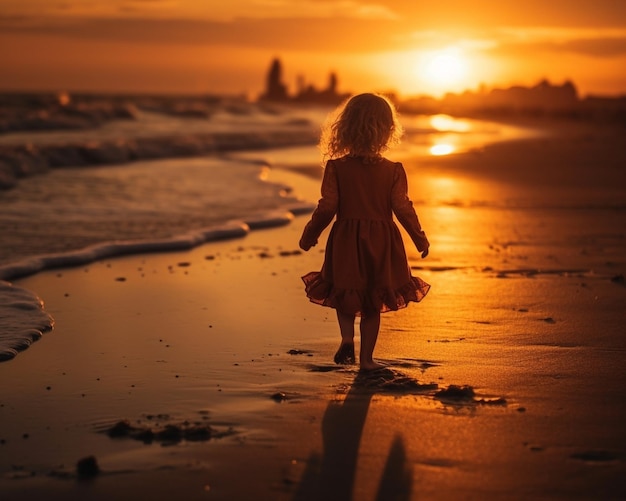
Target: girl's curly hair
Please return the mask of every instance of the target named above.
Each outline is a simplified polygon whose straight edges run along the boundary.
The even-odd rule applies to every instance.
[[[352,96],[332,114],[328,118],[323,127],[319,146],[324,160],[336,158],[347,155],[361,156],[371,160],[379,158],[383,152],[400,141],[403,131],[398,119],[396,109],[389,99],[379,94],[366,93]]]

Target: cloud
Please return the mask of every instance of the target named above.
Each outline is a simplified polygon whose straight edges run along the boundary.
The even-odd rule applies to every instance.
[[[514,40],[522,42],[542,41],[563,42],[580,39],[607,38],[622,38],[626,37],[626,28],[572,27],[548,26],[526,26],[524,27],[498,27],[494,34],[509,40]]]
[[[206,20],[135,18],[62,18],[47,19],[28,17],[0,17],[0,29],[7,32],[60,36],[78,40],[94,40],[124,43],[202,45],[264,48],[274,50],[293,49],[297,50],[329,52],[361,52],[377,50],[400,42],[394,42],[394,22],[368,19],[323,18],[295,19],[291,18],[271,19],[238,19],[226,22]]]
[[[108,0],[104,2],[80,0],[0,0],[0,13],[9,14],[31,15],[42,17],[76,16],[85,17],[135,17],[144,15],[158,18],[177,19],[199,19],[219,21],[232,21],[238,18],[263,19],[282,19],[332,18],[336,17],[360,19],[399,19],[400,15],[384,2],[357,0],[228,0],[223,1],[197,0]]]
[[[572,53],[585,56],[611,58],[626,53],[626,28],[556,27],[465,27],[445,28],[441,26],[416,30],[417,23],[410,18],[399,18],[395,10],[374,2],[318,0],[235,0],[229,14],[246,10],[250,16],[225,19],[211,19],[201,16],[181,18],[182,6],[201,8],[205,14],[220,15],[227,5],[224,1],[209,10],[204,2],[193,3],[182,0],[112,0],[102,5],[116,9],[116,15],[86,15],[82,12],[63,15],[0,15],[0,30],[4,32],[54,36],[79,41],[96,41],[109,43],[151,45],[165,44],[176,45],[251,48],[280,52],[286,50],[336,54],[401,51],[439,48],[447,45],[461,46],[471,52],[510,57],[528,57],[534,54]],[[49,8],[62,9],[77,6],[74,2],[49,2]]]
[[[494,34],[494,38],[497,42],[492,47],[493,51],[503,55],[524,55],[544,53],[568,53],[590,57],[601,58],[611,58],[626,55],[626,29],[568,28],[505,28],[500,30],[498,34]]]
[[[562,44],[558,49],[589,56],[598,57],[609,57],[622,56],[626,55],[626,37],[624,38],[585,39],[575,40]]]
[[[247,2],[243,2],[244,5],[231,7],[231,18],[242,17],[267,18],[330,18],[335,17],[369,19],[398,19],[398,14],[385,4],[368,3],[352,0],[302,0],[295,2],[291,0],[256,0],[245,6]]]
[[[148,14],[153,14],[166,13],[170,15],[175,12],[179,6],[178,1],[174,0],[125,0],[121,2],[117,8],[120,13],[126,13],[131,14],[135,13]]]

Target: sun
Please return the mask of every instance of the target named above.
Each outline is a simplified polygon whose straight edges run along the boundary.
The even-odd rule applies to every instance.
[[[431,52],[424,55],[424,65],[420,69],[423,73],[423,78],[431,84],[445,86],[443,87],[455,86],[464,81],[467,74],[467,64],[465,58],[459,50],[454,48],[449,48]]]
[[[444,48],[406,52],[407,59],[411,59],[408,71],[403,79],[409,86],[409,81],[417,92],[434,95],[442,95],[448,92],[458,92],[467,89],[470,83],[472,70],[470,63],[474,59],[461,48],[454,46],[444,47]]]
[[[465,45],[460,42],[454,45],[434,46],[419,48],[413,48],[401,51],[379,53],[375,55],[366,55],[367,66],[377,72],[381,68],[385,68],[390,79],[387,85],[405,95],[428,95],[439,98],[448,93],[459,93],[478,85],[482,79],[490,77],[493,73],[493,64],[474,47]]]

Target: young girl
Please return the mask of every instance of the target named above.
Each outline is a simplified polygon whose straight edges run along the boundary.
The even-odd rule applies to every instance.
[[[380,324],[380,313],[405,307],[411,301],[419,302],[427,293],[431,286],[411,274],[400,232],[393,220],[392,212],[408,233],[423,258],[428,254],[429,244],[409,197],[406,174],[401,163],[395,163],[383,157],[382,153],[400,138],[402,131],[393,105],[384,97],[376,94],[360,94],[349,99],[333,121],[323,131],[320,146],[327,161],[321,188],[322,196],[300,239],[300,247],[307,251],[316,244],[321,233],[336,215],[336,220],[328,238],[323,266],[320,272],[311,272],[302,277],[307,295],[312,302],[336,309],[342,340],[334,359],[337,364],[355,363],[354,346],[354,331],[355,317],[360,315],[360,369],[373,370],[384,367],[372,359]]]

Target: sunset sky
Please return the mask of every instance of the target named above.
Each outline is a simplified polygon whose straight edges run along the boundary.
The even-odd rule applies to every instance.
[[[481,82],[492,88],[516,84],[533,85],[544,77],[558,84],[569,78],[576,83],[581,94],[626,95],[626,0],[438,0],[431,3],[414,0],[0,0],[0,90],[113,91],[244,93],[254,97],[262,90],[268,66],[274,57],[282,58],[285,82],[293,92],[299,75],[318,87],[325,87],[330,70],[338,73],[340,91],[348,92],[397,90],[402,95],[434,94],[478,88]]]

